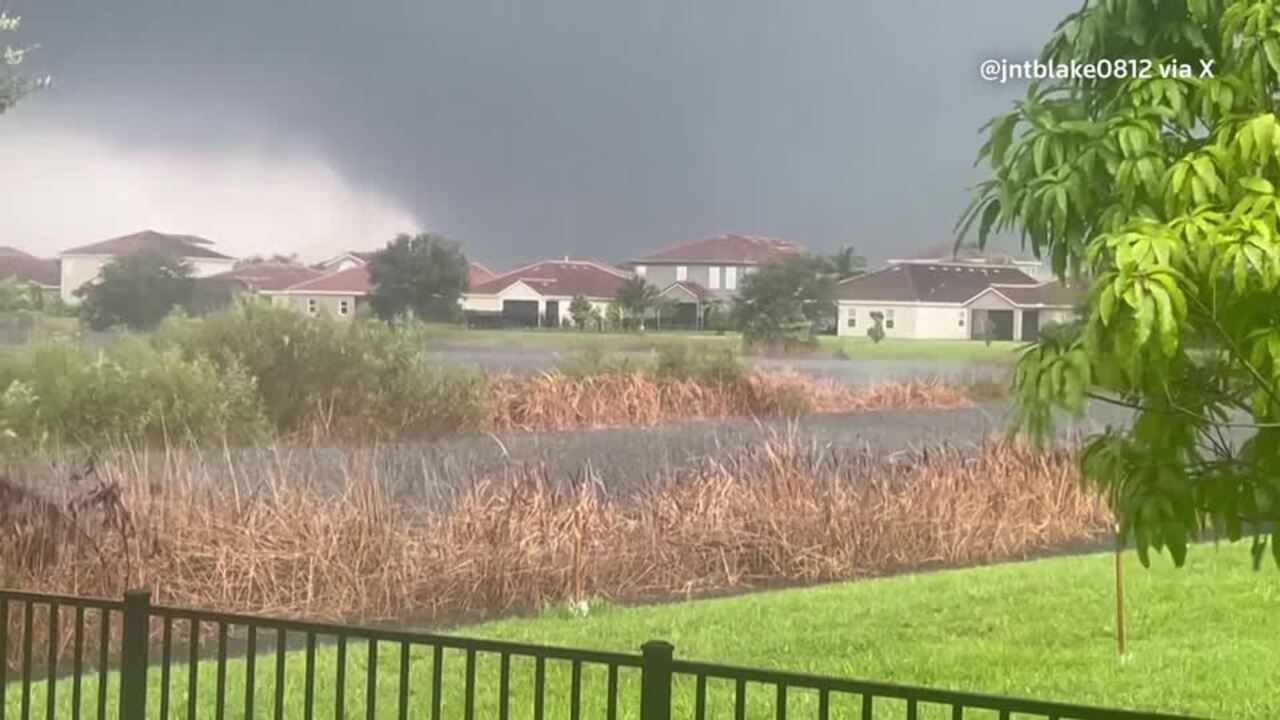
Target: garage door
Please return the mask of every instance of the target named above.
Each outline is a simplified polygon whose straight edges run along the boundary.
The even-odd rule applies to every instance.
[[[503,315],[504,325],[510,327],[538,327],[538,302],[527,300],[503,300]]]

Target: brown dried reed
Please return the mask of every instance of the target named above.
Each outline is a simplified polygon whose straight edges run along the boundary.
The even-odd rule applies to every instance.
[[[971,400],[958,388],[933,380],[855,387],[794,372],[749,373],[739,380],[712,382],[694,379],[662,379],[640,372],[572,376],[553,372],[530,377],[499,377],[492,384],[494,399],[490,425],[496,432],[649,426],[683,420],[740,416],[799,416],[813,412],[832,412],[886,409],[941,409],[973,406]]]
[[[1110,527],[1102,500],[1080,488],[1069,452],[1042,454],[995,442],[974,450],[934,448],[891,458],[815,446],[781,436],[727,460],[707,462],[656,480],[653,490],[627,499],[608,498],[586,475],[561,485],[534,467],[479,480],[447,511],[430,513],[389,503],[379,492],[377,478],[354,472],[342,494],[309,491],[304,483],[276,480],[268,493],[252,497],[229,490],[199,490],[196,466],[189,487],[158,490],[136,469],[107,467],[101,471],[122,489],[132,523],[129,529],[96,530],[100,552],[61,552],[35,563],[0,542],[0,575],[10,584],[29,589],[117,596],[128,586],[149,585],[163,602],[219,609],[437,624],[525,611],[572,599],[649,600],[742,590],[778,583],[813,582],[1017,557],[1062,543],[1093,537]]]

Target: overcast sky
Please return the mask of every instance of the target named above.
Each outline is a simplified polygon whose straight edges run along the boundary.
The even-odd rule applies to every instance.
[[[0,241],[44,254],[144,228],[205,235],[233,254],[297,252],[308,259],[380,246],[399,231],[436,231],[462,242],[471,257],[502,267],[533,258],[569,255],[614,261],[679,241],[722,232],[784,236],[823,251],[848,243],[877,260],[947,240],[973,181],[978,127],[1023,88],[980,81],[976,68],[985,57],[1030,58],[1077,0],[449,0],[111,0],[6,0],[25,19],[19,41],[42,44],[30,68],[53,73],[57,86],[0,117]]]

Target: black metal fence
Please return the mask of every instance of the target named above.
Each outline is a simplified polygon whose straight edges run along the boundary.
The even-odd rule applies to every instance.
[[[667,720],[674,718],[847,718],[897,720],[953,719],[1147,720],[1180,717],[711,664],[675,659],[673,646],[659,640],[645,643],[640,654],[605,652],[182,609],[151,604],[148,591],[130,592],[120,601],[0,590],[0,720],[47,718],[295,718],[507,718],[511,717]]]

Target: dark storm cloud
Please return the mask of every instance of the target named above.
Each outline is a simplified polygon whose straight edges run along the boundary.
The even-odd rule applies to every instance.
[[[321,155],[351,183],[391,199],[425,226],[462,240],[475,255],[502,264],[532,257],[567,254],[623,259],[635,250],[720,231],[786,235],[822,249],[849,242],[876,258],[946,239],[977,172],[971,168],[980,124],[1005,105],[1017,88],[996,88],[977,79],[977,64],[987,56],[1028,57],[1075,2],[997,0],[888,2],[730,0],[626,2],[579,0],[425,2],[302,0],[187,2],[171,0],[24,0],[25,35],[42,43],[41,60],[61,85],[26,113],[51,123],[101,132],[125,148],[192,147],[243,152],[287,150]],[[351,245],[374,246],[385,237],[352,238]]]

